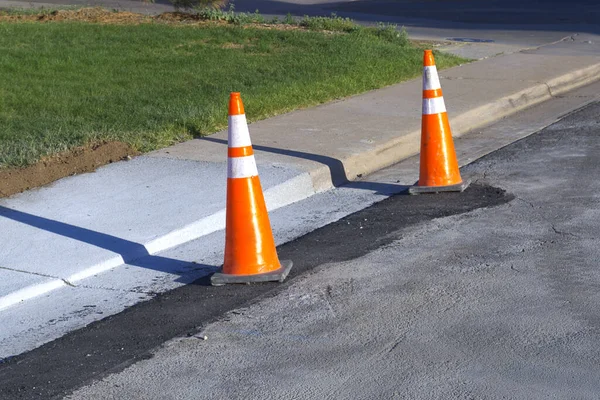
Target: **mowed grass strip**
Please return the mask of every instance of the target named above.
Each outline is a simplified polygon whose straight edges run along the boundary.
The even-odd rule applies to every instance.
[[[24,166],[39,160],[42,156],[64,151],[74,147],[102,141],[122,141],[141,151],[149,151],[194,137],[213,133],[226,127],[228,92],[241,91],[249,120],[255,120],[381,87],[419,76],[422,68],[422,50],[392,40],[364,34],[315,32],[302,30],[260,29],[240,26],[211,24],[202,26],[171,25],[154,23],[137,25],[109,25],[73,22],[25,23],[0,23],[0,167]],[[437,53],[438,67],[447,67],[465,61],[455,57]]]

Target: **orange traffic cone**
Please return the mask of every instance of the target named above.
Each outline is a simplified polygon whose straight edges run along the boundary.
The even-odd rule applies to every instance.
[[[468,186],[470,182],[463,182],[460,174],[451,132],[440,83],[433,55],[431,50],[425,50],[424,57],[422,126],[420,161],[420,176],[417,184],[409,189],[409,194],[435,193],[449,191],[464,191]]]
[[[228,156],[228,168],[226,218],[226,238],[223,271],[212,275],[210,284],[217,286],[232,283],[243,283],[273,281],[284,281],[293,265],[291,261],[280,262],[277,255],[273,236],[260,182],[240,93],[231,93],[229,103]]]

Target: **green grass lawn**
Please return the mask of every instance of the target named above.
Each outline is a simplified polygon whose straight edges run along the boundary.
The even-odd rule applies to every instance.
[[[23,166],[36,161],[42,156],[66,150],[73,147],[106,140],[123,141],[142,151],[148,151],[201,135],[209,134],[226,127],[228,94],[232,91],[241,91],[249,120],[257,120],[295,109],[362,92],[416,77],[422,71],[422,50],[389,38],[366,34],[362,31],[347,33],[328,33],[300,30],[271,30],[231,25],[184,26],[154,23],[137,25],[110,25],[70,22],[37,23],[21,22],[17,23],[0,23],[0,167]],[[449,67],[465,60],[437,53],[438,68]]]

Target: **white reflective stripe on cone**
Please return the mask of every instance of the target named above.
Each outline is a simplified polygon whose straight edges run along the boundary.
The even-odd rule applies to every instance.
[[[232,148],[235,147],[244,147],[251,146],[251,142],[245,114],[241,115],[233,115],[229,116],[228,123],[228,147]]]
[[[252,154],[251,156],[239,157],[232,157],[228,158],[228,178],[247,178],[258,175],[257,167],[254,156]]]
[[[423,72],[423,90],[428,90],[441,89],[441,85],[439,79],[436,66],[425,66]]]
[[[438,98],[423,99],[423,115],[436,114],[446,112],[446,109],[443,97],[436,97]]]

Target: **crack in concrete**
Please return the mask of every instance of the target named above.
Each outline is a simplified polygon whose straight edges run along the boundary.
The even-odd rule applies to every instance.
[[[568,232],[561,231],[559,230],[552,224],[551,227],[555,234],[558,234],[564,236],[571,236],[576,238],[581,239],[581,237],[575,234]]]
[[[555,227],[554,223],[548,220],[548,219],[543,213],[539,212],[537,214],[547,223],[549,224],[551,228],[554,233],[563,236],[569,236],[574,237],[578,239],[582,239],[582,237],[578,235],[572,233],[559,230]],[[519,197],[515,197],[515,199],[529,205],[530,207],[535,209],[535,207],[533,203],[529,201]]]
[[[4,267],[0,266],[0,269],[21,273],[37,276],[53,279],[62,281],[65,285],[72,287],[77,287],[77,286],[66,279],[46,274],[34,272],[23,270],[12,268]]]
[[[54,276],[41,273],[34,272],[23,270],[12,268],[0,266],[0,270],[5,270],[15,272],[27,274],[38,276],[55,279],[59,279],[64,281],[62,278]],[[67,283],[66,280],[65,283]]]
[[[520,197],[515,196],[515,199],[520,201],[530,206],[530,207],[535,209],[535,205],[531,202]]]
[[[474,183],[478,183],[481,179],[483,185],[487,182],[488,175],[492,169],[496,166],[497,163],[492,161],[489,164],[484,166],[484,168],[483,173],[477,174],[481,176],[473,180]]]
[[[324,290],[321,290],[322,297],[327,306],[328,310],[335,319],[337,316],[330,301],[329,302],[329,298],[332,298],[328,290],[327,294]]]
[[[405,340],[405,336],[403,334],[403,336],[399,338],[396,342],[394,342],[392,346],[389,348],[388,353],[391,353],[395,351],[397,347],[401,345]]]
[[[95,286],[83,285],[79,285],[81,286],[77,286],[78,288],[94,290],[100,290],[118,292],[127,293],[142,294],[154,296],[158,294],[160,292],[152,291],[148,291],[132,289],[123,289],[107,287]]]
[[[555,98],[555,95],[554,95],[550,86],[547,82],[543,82],[543,84],[547,87],[549,95],[553,98]]]
[[[484,169],[482,178],[485,182],[487,180],[487,176],[490,171],[494,165],[492,164],[490,164]]]
[[[4,270],[32,275],[37,276],[59,280],[69,287],[87,289],[94,289],[111,291],[115,291],[140,294],[153,295],[159,294],[155,291],[133,290],[129,290],[112,288],[102,287],[98,287],[83,285],[77,285],[73,283],[66,279],[54,276],[41,273],[34,272],[12,268],[0,266],[0,270]]]

